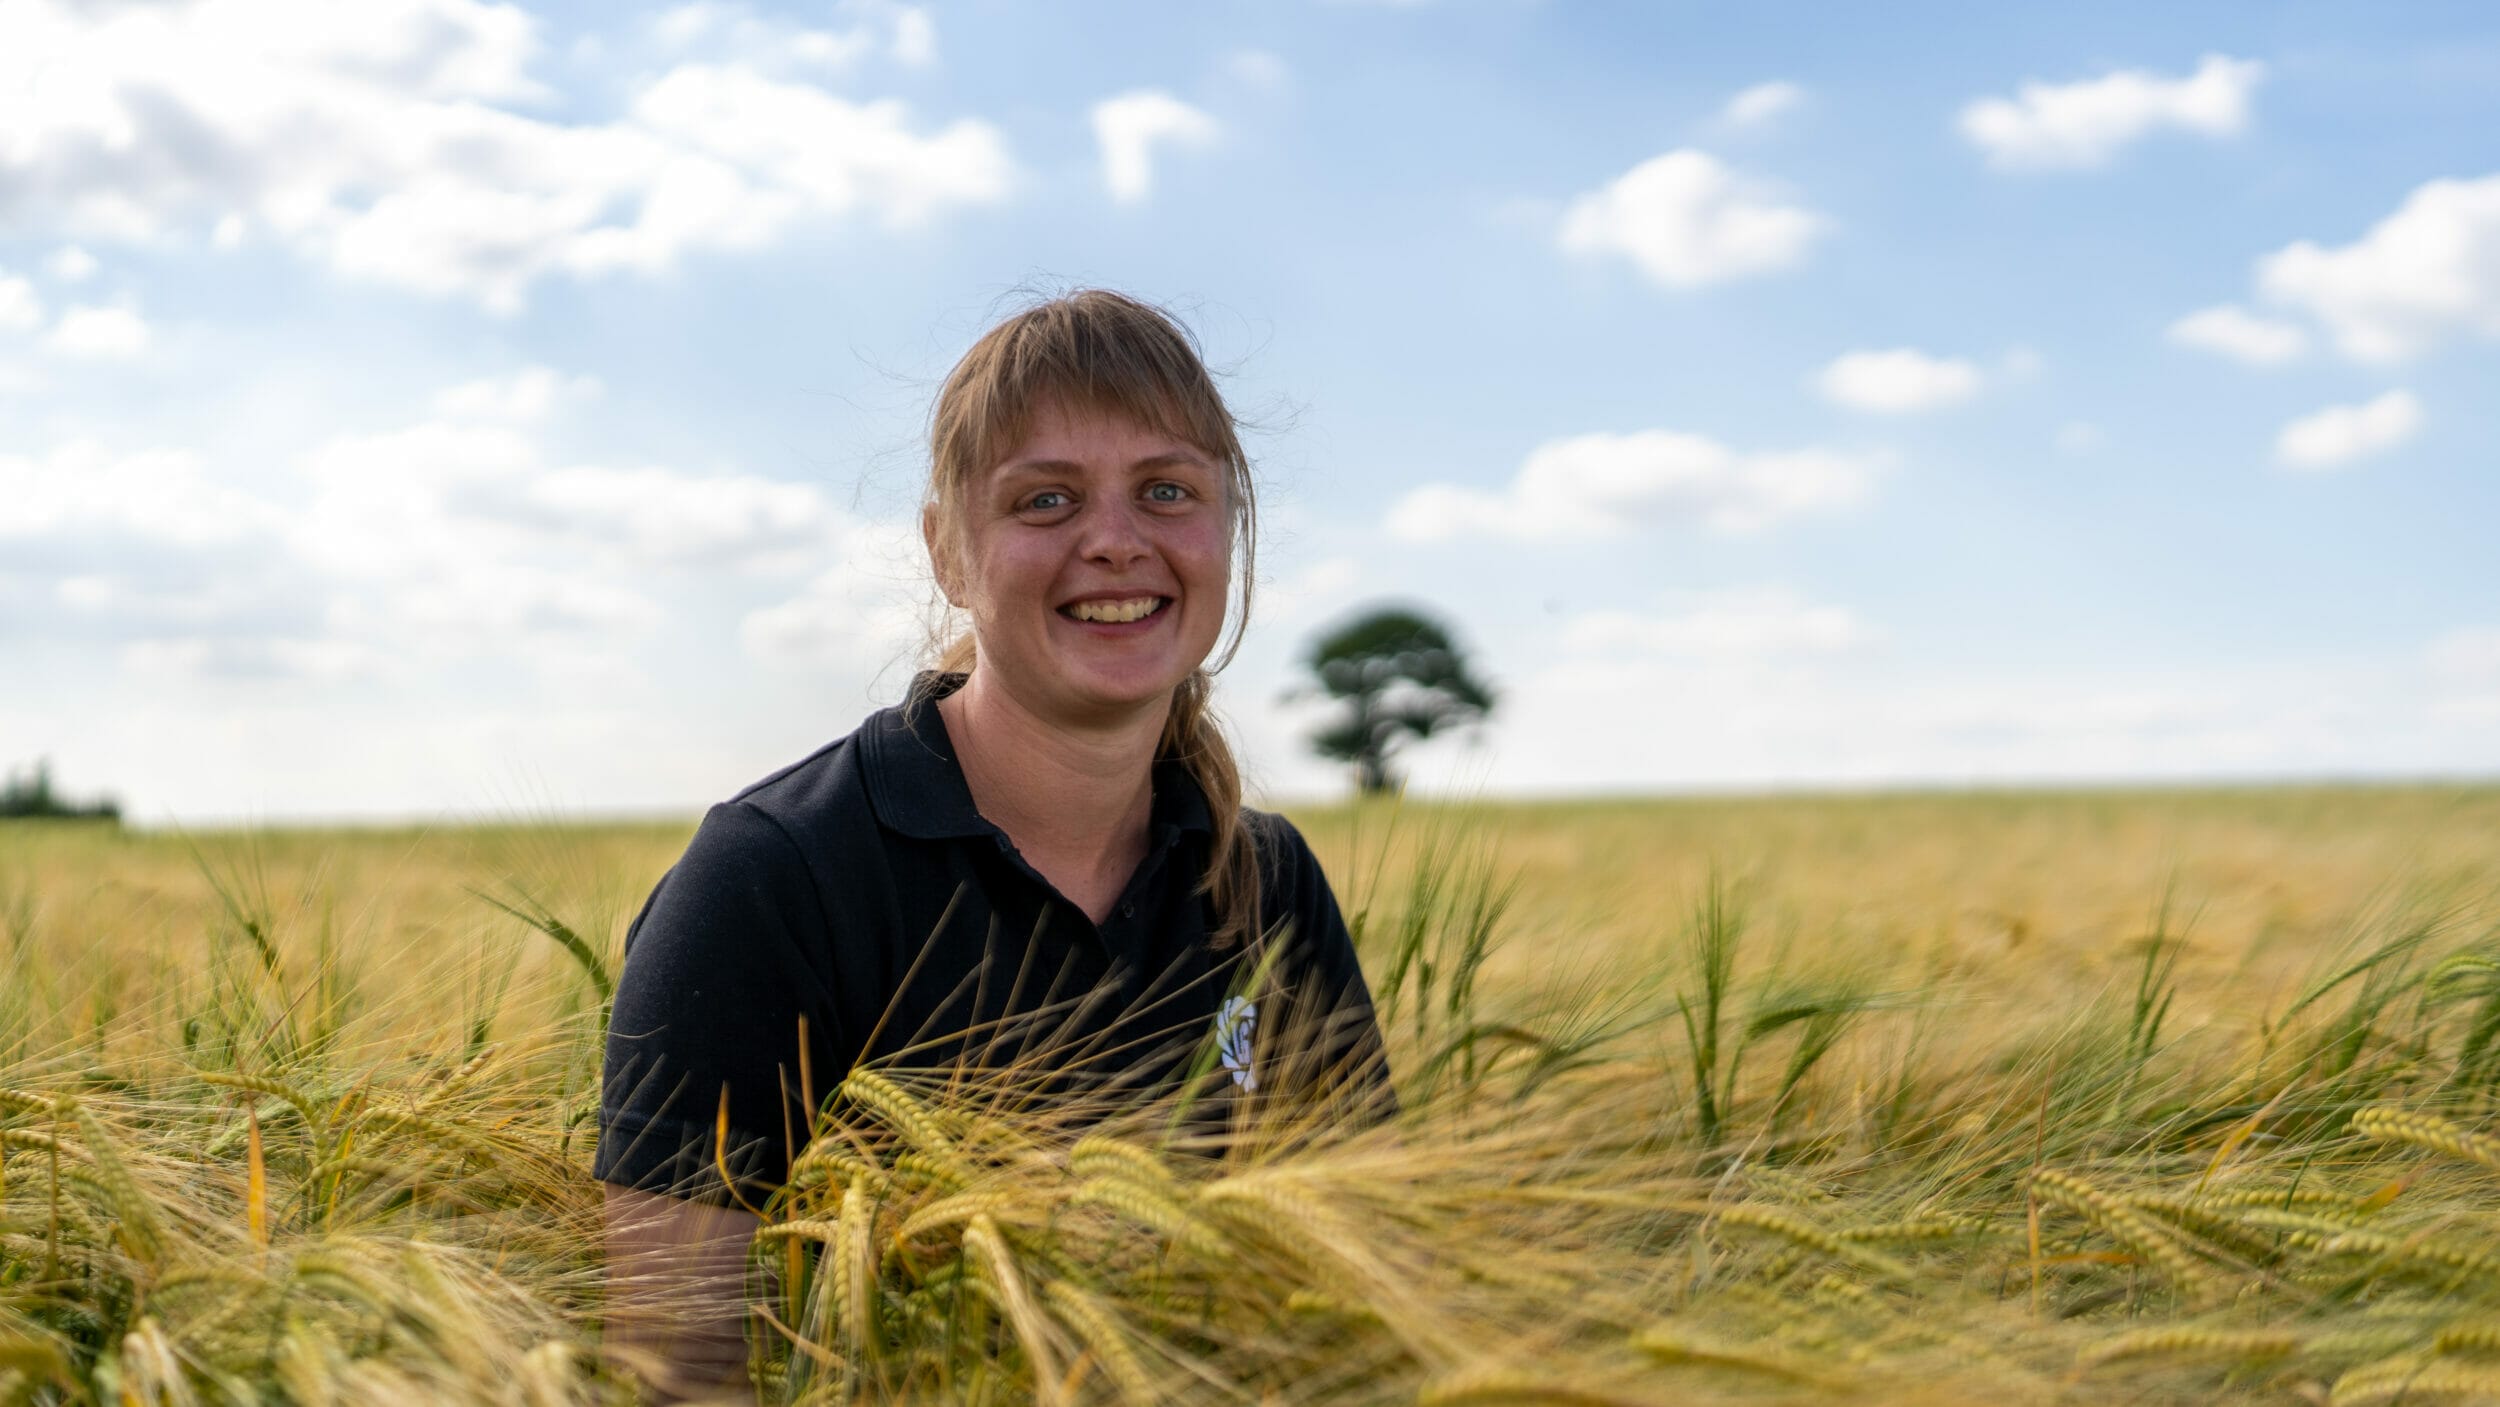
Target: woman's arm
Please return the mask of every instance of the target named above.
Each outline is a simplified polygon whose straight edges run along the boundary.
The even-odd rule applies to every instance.
[[[743,1309],[746,1260],[760,1218],[742,1209],[717,1207],[603,1183],[607,1258],[607,1313],[603,1355],[618,1374],[644,1383],[654,1401],[668,1403],[724,1397],[750,1401]]]

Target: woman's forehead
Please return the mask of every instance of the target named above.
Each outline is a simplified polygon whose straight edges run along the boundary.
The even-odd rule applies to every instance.
[[[1026,417],[1014,442],[1001,445],[990,467],[993,472],[1005,472],[1036,464],[1125,467],[1152,460],[1216,469],[1218,457],[1168,426],[1151,423],[1118,407],[1078,404],[1055,398],[1036,405]]]

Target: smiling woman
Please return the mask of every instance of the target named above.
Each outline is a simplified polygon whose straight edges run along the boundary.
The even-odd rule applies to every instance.
[[[1377,1119],[1394,1110],[1368,993],[1328,880],[1290,822],[1242,807],[1239,773],[1210,703],[1213,681],[1247,619],[1255,514],[1252,480],[1232,420],[1185,331],[1160,311],[1119,294],[1090,290],[1040,304],[990,330],[948,376],[931,417],[931,481],[922,519],[934,580],[959,622],[902,704],[715,808],[632,925],[609,1033],[597,1174],[609,1185],[611,1350],[666,1396],[734,1381],[743,1357],[738,1307],[746,1248],[829,1091],[860,1063],[944,1068],[1062,1101],[1189,1098],[1199,1128],[1287,1099],[1332,1118]]]

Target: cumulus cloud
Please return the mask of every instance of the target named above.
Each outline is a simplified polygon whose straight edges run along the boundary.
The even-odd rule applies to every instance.
[[[536,476],[521,493],[505,498],[475,500],[547,530],[615,548],[638,561],[764,568],[819,546],[837,518],[821,493],[811,486],[741,474],[693,475],[656,465],[620,468],[582,465],[557,468]]]
[[[81,282],[94,274],[100,266],[98,261],[84,249],[74,244],[57,249],[46,261],[46,270],[55,279],[63,283],[73,284]]]
[[[66,309],[47,339],[49,348],[62,355],[87,360],[124,360],[142,355],[150,343],[150,330],[140,314],[125,306],[82,306]]]
[[[343,274],[513,310],[538,278],[664,271],[689,252],[754,249],[803,221],[865,216],[900,226],[1005,197],[1014,172],[999,132],[974,119],[926,130],[897,101],[858,102],[736,62],[679,62],[643,83],[611,121],[570,121],[523,111],[549,97],[528,70],[538,51],[537,22],[517,7],[466,0],[381,0],[344,7],[311,0],[206,0],[185,6],[93,6],[26,0],[0,11],[0,223],[89,237],[144,242],[212,229],[220,247],[263,236]]]
[[[1982,371],[1967,360],[1933,356],[1911,347],[1854,351],[1836,358],[1821,371],[1816,382],[1827,399],[1851,408],[1875,413],[1900,414],[1931,410],[1965,401],[1978,393],[1983,381]]]
[[[2359,405],[2333,406],[2288,423],[2275,442],[2278,461],[2291,468],[2310,470],[2332,469],[2357,459],[2384,453],[2410,440],[2419,430],[2424,415],[2419,400],[2410,392],[2398,388]]]
[[[1116,96],[1096,104],[1090,116],[1100,153],[1104,183],[1116,201],[1133,204],[1147,200],[1152,190],[1157,148],[1194,148],[1209,145],[1220,135],[1220,127],[1211,116],[1168,94],[1157,90],[1141,90]]]
[[[1739,659],[1798,654],[1821,654],[1860,648],[1879,640],[1882,635],[1845,607],[1813,602],[1786,588],[1758,587],[1672,594],[1654,612],[1604,611],[1585,613],[1565,622],[1561,639],[1566,651],[1609,655],[1659,655]]]
[[[84,440],[39,457],[0,454],[0,560],[36,573],[55,624],[124,642],[124,666],[152,677],[342,679],[376,671],[403,679],[453,660],[506,656],[527,664],[604,650],[661,624],[670,613],[660,602],[690,582],[737,600],[853,551],[857,525],[814,486],[726,470],[566,462],[551,455],[539,437],[549,405],[591,383],[535,366],[511,376],[450,387],[432,397],[437,416],[389,430],[332,435],[299,455],[294,474],[247,492],[219,480],[195,453],[163,449],[124,454]]]
[[[1233,81],[1251,89],[1268,92],[1280,91],[1291,84],[1291,70],[1282,58],[1270,51],[1259,49],[1242,49],[1229,54],[1223,62],[1223,73]]]
[[[2260,260],[2257,285],[2268,300],[2312,314],[2333,334],[2340,350],[2358,361],[2384,363],[2410,359],[2459,332],[2500,338],[2500,173],[2472,180],[2433,180],[2414,189],[2399,207],[2350,244],[2332,249],[2302,240]]]
[[[1731,97],[1718,113],[1717,124],[1725,129],[1738,131],[1764,129],[1803,104],[1806,94],[1802,86],[1786,81],[1771,81],[1747,87]]]
[[[2201,310],[2176,320],[2166,331],[2169,339],[2182,345],[2212,351],[2253,366],[2277,366],[2296,360],[2307,351],[2308,333],[2297,324],[2255,315],[2237,306],[2225,304]]]
[[[1256,598],[1256,616],[1263,621],[1299,621],[1340,610],[1364,578],[1363,564],[1354,557],[1336,556],[1314,561],[1287,575],[1260,580]]]
[[[437,413],[451,419],[526,422],[541,420],[562,404],[596,399],[604,389],[598,378],[585,374],[567,375],[543,366],[530,366],[508,376],[479,379],[449,387],[435,394],[432,403]]]
[[[1798,264],[1827,227],[1827,220],[1764,183],[1739,175],[1703,151],[1681,149],[1646,160],[1599,190],[1576,197],[1565,212],[1558,231],[1559,247],[1576,255],[1624,257],[1659,286],[1682,289],[1771,272]]]
[[[480,560],[532,561],[578,549],[595,555],[586,568],[615,573],[650,567],[702,565],[766,571],[785,568],[825,542],[842,517],[814,486],[730,472],[699,473],[655,465],[550,464],[535,437],[519,425],[437,420],[378,433],[338,436],[309,451],[300,467],[313,492],[292,521],[300,552],[339,575],[389,581],[463,573]]]
[[[41,326],[44,316],[44,308],[34,288],[27,280],[0,271],[0,332],[25,332]]]
[[[2458,628],[2434,639],[2426,650],[2426,658],[2434,674],[2450,682],[2500,685],[2500,625]]]
[[[738,625],[740,645],[752,659],[781,668],[876,670],[903,658],[923,637],[930,590],[924,547],[915,525],[855,520],[837,534],[834,565],[811,580],[797,596],[748,612]]]
[[[177,685],[202,680],[294,682],[333,682],[381,674],[390,660],[384,651],[363,642],[316,637],[254,636],[185,636],[135,640],[120,652],[124,668],[139,679]]]
[[[1427,542],[1465,536],[1497,536],[1549,541],[1592,540],[1660,524],[1693,523],[1724,534],[1755,532],[1792,516],[1844,508],[1865,500],[1883,460],[1878,456],[1818,449],[1744,454],[1700,435],[1655,429],[1624,434],[1594,433],[1549,442],[1533,450],[1511,483],[1498,491],[1435,482],[1413,490],[1392,507],[1386,525],[1393,537]]]
[[[771,72],[816,70],[838,73],[852,69],[880,54],[905,67],[924,67],[936,60],[936,30],[926,9],[878,0],[853,0],[834,7],[851,21],[839,28],[818,28],[758,12],[749,4],[699,0],[664,10],[649,22],[649,33],[662,50],[674,56],[733,62]]]
[[[2248,125],[2251,94],[2266,70],[2261,62],[2208,54],[2191,75],[2172,79],[2146,70],[2119,70],[2094,79],[2059,85],[2026,81],[2013,98],[1993,97],[1973,101],[1962,110],[1958,122],[1961,133],[2001,168],[2085,168],[2103,165],[2122,148],[2159,130],[2179,130],[2213,138],[2239,134]]]
[[[211,479],[193,452],[159,449],[120,454],[93,440],[76,440],[40,457],[0,453],[0,540],[37,541],[59,536],[132,538],[147,543],[186,546],[230,543],[274,527],[279,517],[269,504]]]
[[[889,51],[897,62],[907,67],[926,67],[935,64],[939,55],[935,19],[925,7],[903,6],[894,15]]]

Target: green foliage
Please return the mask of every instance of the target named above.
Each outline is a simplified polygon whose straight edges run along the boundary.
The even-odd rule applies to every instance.
[[[1311,735],[1312,744],[1323,757],[1355,764],[1359,789],[1366,793],[1384,792],[1395,786],[1390,759],[1408,738],[1420,741],[1483,718],[1494,706],[1493,692],[1474,676],[1464,655],[1444,626],[1419,612],[1401,606],[1373,609],[1319,637],[1305,657],[1315,684],[1302,692],[1317,692],[1341,705],[1338,715]]]
[[[61,795],[54,789],[48,760],[39,760],[23,773],[12,771],[0,783],[0,818],[64,819],[100,820],[117,823],[120,818],[119,802],[107,797],[88,802],[77,802]]]

